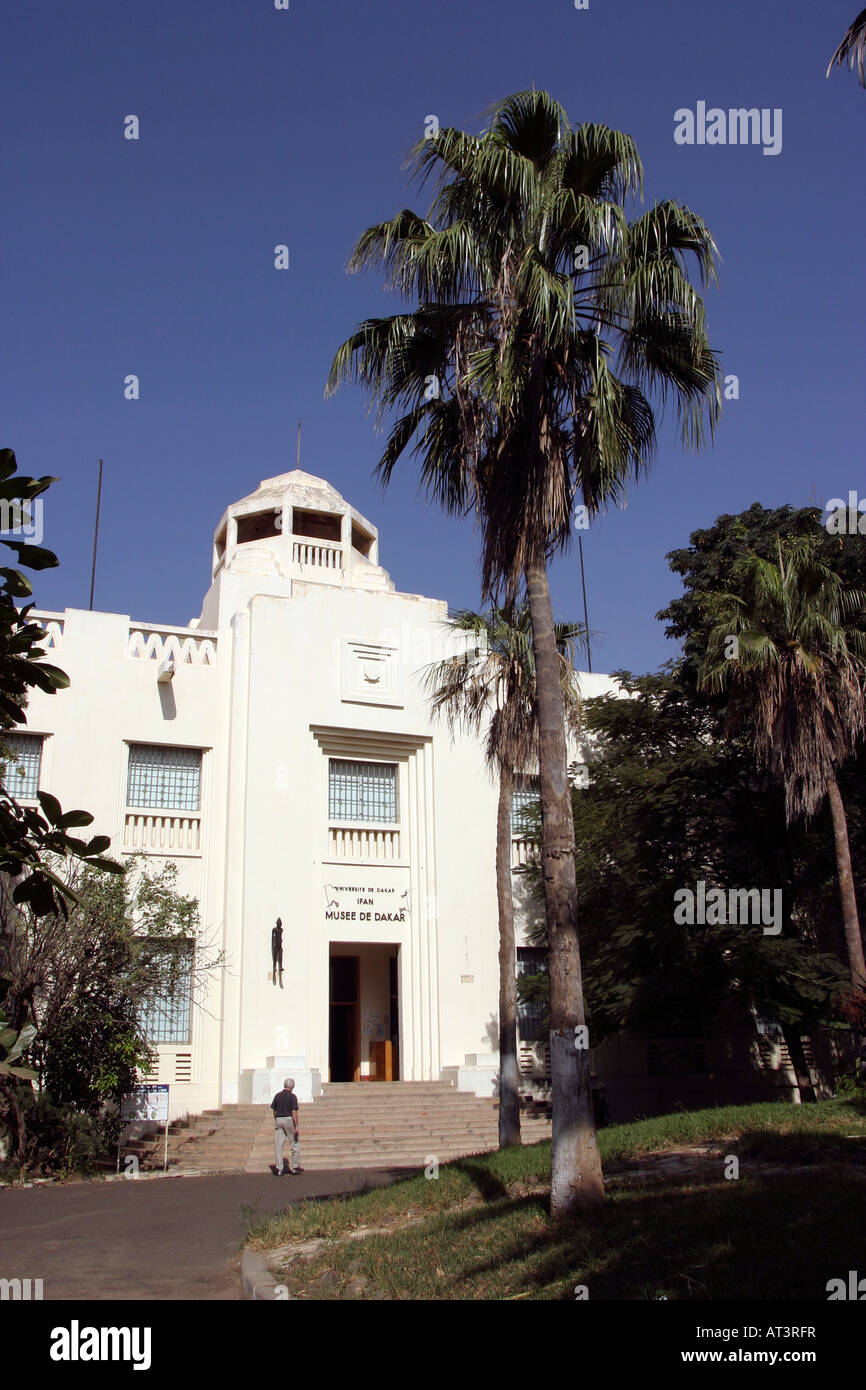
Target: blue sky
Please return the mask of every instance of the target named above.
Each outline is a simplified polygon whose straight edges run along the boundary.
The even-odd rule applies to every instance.
[[[714,446],[683,455],[673,429],[664,428],[653,474],[584,538],[595,669],[651,670],[676,652],[653,615],[680,591],[663,557],[720,513],[863,493],[863,148],[866,96],[848,70],[824,77],[830,55],[857,10],[856,0],[728,0],[724,6],[695,5],[693,0],[592,0],[583,12],[566,0],[439,0],[433,3],[292,1],[288,13],[267,0],[152,0],[140,5],[47,2],[6,8],[0,28],[4,61],[2,332],[0,343],[1,445],[15,449],[21,472],[62,477],[45,499],[45,539],[62,565],[37,579],[36,600],[46,608],[87,607],[98,456],[106,460],[95,607],[150,621],[184,623],[198,612],[209,578],[211,534],[226,505],[295,463],[297,419],[303,417],[303,467],[326,478],[379,526],[381,558],[400,589],[478,605],[477,547],[472,525],[444,518],[420,496],[410,459],[384,495],[371,476],[382,444],[357,388],[322,398],[332,354],[361,318],[395,310],[376,276],[347,277],[344,264],[360,231],[406,205],[426,211],[427,195],[408,187],[400,162],[432,113],[444,124],[478,130],[489,103],[533,83],[561,100],[573,121],[598,121],[630,132],[644,160],[647,199],[674,197],[703,216],[721,248],[720,289],[708,293],[709,334],[727,373],[737,374],[740,398],[727,404]],[[674,111],[706,105],[783,109],[783,146],[777,157],[751,146],[677,146]],[[573,552],[553,567],[557,615],[582,616],[577,558]],[[273,269],[277,243],[290,246],[291,270]],[[124,400],[126,374],[140,376],[141,399]],[[140,140],[122,138],[127,114],[140,117]]]

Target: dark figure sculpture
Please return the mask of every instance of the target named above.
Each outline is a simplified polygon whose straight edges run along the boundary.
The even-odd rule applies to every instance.
[[[276,924],[271,933],[272,967],[272,982],[275,986],[277,982],[277,973],[279,973],[279,986],[283,989],[283,959],[282,936],[282,924],[281,919],[277,917]]]

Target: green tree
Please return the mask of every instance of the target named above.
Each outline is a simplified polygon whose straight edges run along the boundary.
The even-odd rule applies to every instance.
[[[49,866],[52,858],[93,864],[106,871],[120,873],[119,866],[103,857],[111,842],[108,836],[94,836],[87,840],[67,834],[68,830],[92,825],[93,816],[81,809],[64,813],[58,799],[44,792],[39,793],[40,810],[19,804],[6,785],[8,768],[14,761],[2,744],[2,732],[26,721],[26,702],[31,689],[37,688],[50,695],[70,684],[65,673],[45,660],[44,630],[29,617],[33,604],[16,605],[32,595],[32,583],[22,568],[0,567],[0,874],[16,881],[13,897],[17,904],[29,904],[37,913],[65,912],[75,893],[61,875]],[[7,511],[11,531],[28,523],[32,504],[58,479],[46,476],[37,479],[17,474],[17,461],[11,448],[0,450],[0,503]],[[15,554],[18,564],[38,571],[58,565],[58,559],[51,551],[25,542],[5,540],[1,543]]]
[[[33,1042],[37,1031],[34,1025],[28,1021],[19,1028],[12,1027],[4,1009],[0,1007],[0,1077],[13,1077],[29,1081],[35,1079],[37,1074],[32,1068],[24,1067],[20,1060]],[[4,997],[9,985],[8,981],[0,979],[0,997]]]
[[[698,694],[677,668],[654,676],[620,677],[625,698],[586,702],[586,727],[596,749],[590,788],[575,794],[575,819],[579,845],[578,880],[591,924],[587,940],[592,986],[589,1003],[595,1033],[627,1032],[696,1036],[724,1026],[730,1004],[776,1018],[782,1026],[804,1099],[813,1097],[799,1030],[838,1020],[835,1010],[843,976],[835,958],[821,948],[810,906],[815,890],[815,837],[786,829],[781,789],[757,763],[748,738],[724,739],[724,712]],[[672,910],[674,891],[701,880],[728,888],[770,883],[782,886],[783,932],[773,937],[742,923],[700,928],[676,923]]]
[[[824,835],[800,826],[785,827],[783,791],[757,763],[747,737],[725,739],[724,710],[697,692],[678,665],[656,674],[637,677],[617,671],[621,694],[584,701],[583,736],[590,780],[573,791],[578,885],[582,906],[588,1016],[595,1044],[617,1034],[696,1038],[727,1030],[733,1022],[732,1012],[755,1012],[778,1021],[786,1039],[804,1099],[814,1096],[799,1037],[801,1030],[844,1027],[840,1000],[846,977],[836,955],[821,945],[820,923],[827,906]],[[759,927],[734,923],[706,927],[677,922],[674,912],[675,892],[700,880],[727,888],[773,883],[783,887],[783,931],[765,936]],[[531,983],[534,998],[543,997],[544,977]]]
[[[693,531],[688,546],[671,552],[667,557],[672,570],[681,577],[685,592],[657,616],[667,621],[666,634],[681,641],[684,654],[680,677],[695,690],[713,630],[716,596],[730,591],[732,568],[747,550],[772,563],[777,557],[778,543],[806,537],[816,545],[819,556],[846,587],[866,589],[866,536],[859,533],[853,515],[841,534],[822,524],[822,510],[818,505],[796,509],[788,505],[768,509],[756,503],[738,514],[721,514],[711,526]],[[798,913],[807,899],[810,918],[823,950],[832,951],[847,961],[848,954],[838,902],[838,883],[832,820],[826,804],[814,819],[815,832],[802,862],[808,866],[808,882],[801,878],[797,891]],[[848,824],[852,865],[866,863],[866,814],[861,788],[866,784],[866,752],[862,744],[852,758],[836,772]],[[724,714],[727,708],[728,692],[704,693],[703,698]],[[850,626],[866,633],[866,612],[849,616]],[[852,1018],[859,1016],[855,1000],[848,1008]],[[796,828],[793,823],[786,832],[790,841]]]
[[[57,798],[43,790],[38,793],[39,806],[23,805],[14,796],[14,758],[2,741],[3,732],[26,723],[28,696],[34,688],[51,695],[69,685],[68,676],[46,660],[45,631],[32,617],[32,584],[24,568],[38,572],[58,565],[57,557],[49,550],[22,540],[1,540],[18,564],[0,567],[0,961],[0,973],[8,977],[0,981],[0,1125],[13,1134],[16,1153],[22,1163],[28,1151],[27,1127],[34,1119],[63,1127],[67,1119],[32,1094],[33,1067],[18,1064],[45,1055],[47,1039],[36,1032],[44,1016],[34,1008],[38,973],[21,972],[18,951],[29,938],[53,939],[62,953],[74,934],[68,918],[80,904],[75,881],[77,873],[123,875],[122,867],[104,856],[111,843],[108,835],[81,837],[68,832],[93,825],[93,816],[81,809],[64,812]],[[25,534],[35,508],[56,478],[20,476],[12,449],[0,449],[0,502],[6,532]],[[66,1044],[77,1057],[86,1056],[85,1037],[91,1047],[117,1027],[115,1018],[82,1015]],[[118,1054],[136,1060],[130,1033],[121,1028],[116,1039]],[[58,1042],[51,1055],[58,1058],[62,1050]],[[59,1139],[55,1151],[65,1151]]]
[[[449,626],[473,639],[465,650],[429,667],[425,677],[435,713],[444,713],[452,730],[459,724],[476,734],[484,731],[486,761],[498,779],[496,866],[499,937],[499,1042],[500,1064],[499,1144],[502,1148],[520,1144],[519,1077],[517,1050],[517,988],[511,857],[512,853],[511,817],[515,780],[538,762],[537,688],[529,613],[525,603],[511,610],[493,606],[484,614],[462,609],[451,617]],[[563,703],[568,732],[576,736],[580,725],[580,701],[576,687],[573,657],[576,642],[584,637],[582,624],[558,623],[556,629]]]
[[[4,1006],[10,1019],[31,1019],[34,1026],[26,1053],[52,1103],[91,1117],[109,1147],[119,1129],[118,1104],[152,1063],[153,1052],[148,1040],[148,1018],[158,1001],[169,1001],[182,991],[195,1004],[203,996],[210,974],[224,964],[224,957],[201,928],[196,899],[177,891],[177,867],[172,863],[154,866],[145,859],[129,858],[120,876],[106,876],[89,865],[66,871],[75,896],[66,913],[36,915],[28,905],[15,905],[9,892],[0,890],[0,974],[5,978]],[[8,1093],[4,1107],[0,1089],[0,1121],[13,1129],[15,1118]],[[25,1136],[19,1135],[15,1144],[21,1153],[26,1147]]]
[[[721,514],[711,526],[697,529],[691,534],[688,546],[670,552],[666,557],[672,571],[681,578],[684,592],[656,616],[666,622],[665,635],[681,642],[684,659],[682,675],[695,686],[714,622],[712,614],[713,596],[728,591],[732,568],[747,549],[772,562],[776,557],[778,542],[806,536],[818,544],[820,557],[849,587],[866,588],[866,538],[852,529],[846,534],[830,534],[822,524],[822,510],[815,505],[796,509],[788,505],[767,509],[756,502],[738,514]],[[866,615],[854,620],[858,627],[866,631]],[[720,694],[714,697],[720,708],[726,704],[726,695]]]
[[[758,758],[784,786],[787,821],[801,815],[811,818],[827,796],[833,821],[843,921],[852,985],[857,990],[866,987],[866,970],[851,863],[847,821],[836,772],[854,753],[866,725],[866,636],[853,623],[866,608],[866,592],[846,587],[820,557],[818,540],[808,537],[778,542],[775,563],[749,551],[733,565],[730,592],[715,595],[710,606],[714,624],[698,681],[704,689],[729,692],[728,727],[751,732]]]
[[[452,513],[477,512],[482,530],[482,595],[512,601],[524,582],[530,612],[538,692],[542,856],[550,947],[553,1126],[551,1209],[558,1217],[578,1203],[602,1200],[603,1185],[593,1117],[588,1050],[576,1045],[584,1017],[566,739],[547,563],[570,544],[573,508],[579,502],[591,516],[621,494],[626,477],[645,473],[657,440],[653,402],[675,401],[685,444],[697,445],[720,407],[719,368],[707,341],[703,303],[686,270],[691,255],[704,285],[714,278],[716,245],[700,217],[669,199],[629,222],[624,205],[642,190],[642,165],[632,138],[602,125],[571,126],[565,110],[545,92],[519,92],[498,105],[480,137],[450,128],[417,145],[408,162],[415,175],[439,179],[428,218],[406,209],[362,234],[349,264],[352,270],[385,269],[388,284],[413,306],[408,312],[366,322],[337,350],[327,389],[353,379],[368,389],[383,413],[398,412],[377,470],[385,483],[413,439],[426,491]]]

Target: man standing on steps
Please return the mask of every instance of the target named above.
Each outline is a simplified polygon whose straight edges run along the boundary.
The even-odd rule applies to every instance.
[[[295,1081],[290,1078],[284,1081],[283,1089],[275,1095],[271,1104],[275,1119],[275,1170],[277,1176],[283,1176],[283,1150],[285,1142],[291,1131],[291,1165],[287,1171],[291,1175],[305,1171],[299,1166],[300,1153],[299,1147],[298,1101],[293,1092]]]

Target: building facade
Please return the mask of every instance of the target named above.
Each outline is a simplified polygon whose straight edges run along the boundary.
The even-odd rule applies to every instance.
[[[448,628],[445,602],[398,592],[379,562],[377,529],[322,480],[299,470],[263,481],[255,493],[228,507],[214,536],[212,579],[200,616],[183,629],[133,621],[123,615],[75,610],[41,615],[52,657],[70,676],[69,688],[50,697],[36,690],[14,751],[27,776],[19,795],[50,789],[65,807],[84,804],[95,816],[94,833],[110,834],[115,857],[139,854],[178,865],[178,889],[199,900],[203,937],[226,954],[204,997],[165,1008],[154,1033],[160,1063],[152,1079],[170,1083],[173,1116],[239,1100],[268,1099],[291,1067],[302,1099],[314,1097],[322,1080],[433,1080],[449,1074],[465,1088],[489,1092],[497,1064],[498,935],[494,872],[496,793],[478,743],[431,719],[424,670],[459,649],[465,639]]]
[[[432,718],[425,674],[430,665],[462,649],[467,637],[449,628],[445,602],[397,591],[379,560],[378,530],[325,481],[298,470],[269,479],[225,512],[214,535],[211,583],[198,618],[180,628],[76,609],[40,614],[52,658],[70,676],[69,688],[52,696],[33,691],[26,725],[14,739],[22,800],[49,789],[66,808],[83,805],[96,817],[92,832],[110,835],[115,858],[137,854],[178,865],[178,889],[199,901],[203,940],[225,952],[225,967],[211,973],[200,997],[165,1000],[149,1021],[159,1060],[150,1080],[169,1083],[171,1117],[233,1102],[268,1101],[290,1070],[302,1101],[315,1098],[323,1081],[452,1080],[462,1089],[493,1094],[498,1066],[498,933],[495,870],[496,791],[479,742]],[[643,1050],[617,1039],[606,1070],[618,1116],[655,1107],[641,1102],[648,1070]],[[542,910],[515,876],[520,969],[538,967],[523,933]],[[528,1087],[544,1087],[544,1059],[533,1044],[531,1018],[525,1010],[523,1060]],[[581,693],[587,698],[616,688],[609,677],[580,674]],[[512,862],[523,865],[529,849],[516,806]]]

